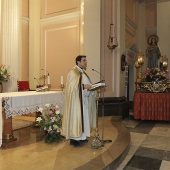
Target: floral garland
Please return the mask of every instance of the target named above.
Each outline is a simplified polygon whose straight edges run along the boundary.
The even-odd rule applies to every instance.
[[[170,71],[166,70],[168,71],[160,70],[160,69],[156,67],[157,68],[148,68],[144,71],[143,76],[144,81],[148,82],[159,81],[166,81],[168,78],[168,72]]]
[[[41,116],[36,118],[37,126],[39,126],[42,134],[42,139],[44,139],[46,143],[51,143],[55,141],[58,141],[64,138],[63,137],[61,134],[62,120],[61,121],[62,115],[60,114],[59,107],[57,105],[55,106],[48,104],[47,104],[43,107],[45,108],[39,108],[39,112],[43,113],[42,114]]]
[[[0,65],[0,82],[4,82],[8,81],[8,80],[10,76],[10,74],[8,70],[5,65],[1,64]]]

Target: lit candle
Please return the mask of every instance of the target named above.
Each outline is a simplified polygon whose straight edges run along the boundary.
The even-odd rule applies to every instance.
[[[47,84],[51,84],[50,81],[50,75],[48,74]]]
[[[64,78],[65,77],[61,76],[61,85],[65,84],[64,83]]]

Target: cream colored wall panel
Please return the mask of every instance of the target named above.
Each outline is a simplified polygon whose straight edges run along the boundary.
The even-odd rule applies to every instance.
[[[152,2],[154,3],[147,3],[146,6],[146,27],[156,27],[157,25],[157,6],[156,2]]]
[[[22,16],[27,17],[29,16],[29,0],[22,0]]]
[[[127,0],[129,1],[126,0],[125,3],[126,3],[125,8],[126,12],[126,16],[132,21],[135,22],[135,0]]]
[[[71,22],[63,24],[57,24],[49,26],[43,26],[42,31],[42,57],[41,68],[47,70],[50,74],[52,88],[50,89],[56,90],[60,89],[61,79],[61,75],[65,76],[64,77],[64,85],[65,83],[67,74],[71,67],[72,68],[75,64],[75,59],[78,54],[79,56],[79,21],[74,21],[76,22]],[[44,73],[42,70],[42,74]]]
[[[22,63],[21,61],[22,65],[21,70],[22,68],[21,80],[28,80],[29,78],[29,27],[28,23],[24,22],[23,24],[22,22]]]
[[[50,17],[54,16],[68,13],[72,12],[79,11],[80,7],[80,0],[42,0],[42,10],[41,17],[43,18]]]
[[[168,58],[168,70],[170,70],[170,49],[169,45],[170,35],[170,19],[169,21],[170,15],[170,1],[166,2],[161,2],[157,4],[157,35],[159,36],[159,40],[158,44],[161,50],[161,54],[164,56],[165,54]],[[170,74],[169,72],[169,76],[170,78]]]

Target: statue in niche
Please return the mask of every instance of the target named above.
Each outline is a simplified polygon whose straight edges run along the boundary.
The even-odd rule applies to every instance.
[[[150,68],[153,68],[158,67],[158,61],[161,56],[161,54],[160,49],[158,45],[159,37],[156,35],[152,35],[148,38],[147,43],[148,41],[148,46],[146,50],[146,55],[148,58],[148,66],[146,67]]]

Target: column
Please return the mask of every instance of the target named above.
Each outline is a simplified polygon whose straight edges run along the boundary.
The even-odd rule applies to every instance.
[[[17,85],[17,80],[19,76],[19,63],[21,55],[21,0],[1,0],[1,26],[1,50],[2,64],[5,64],[10,70],[11,75],[9,81],[5,83],[3,90],[3,92],[13,92],[18,90]]]
[[[1,17],[0,24],[1,25],[0,30],[0,40],[1,58],[1,62],[7,66],[10,71],[10,78],[7,82],[3,83],[3,92],[13,92],[18,91],[17,84],[17,80],[19,76],[19,63],[21,55],[21,0],[1,0],[0,3],[0,8],[1,12],[0,13]],[[6,119],[6,114],[4,110],[3,111],[1,115],[3,119],[3,132],[2,136],[3,146],[6,147],[15,141],[16,141],[16,138],[14,138],[12,130],[12,117]]]
[[[35,89],[37,83],[34,79],[34,77],[39,78],[40,76],[41,71],[40,64],[41,66],[40,60],[41,62],[40,53],[41,49],[40,48],[40,15],[41,1],[39,0],[29,0],[29,75],[30,89]]]

